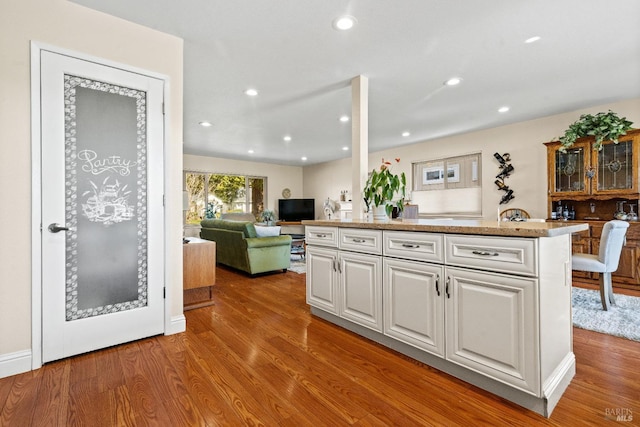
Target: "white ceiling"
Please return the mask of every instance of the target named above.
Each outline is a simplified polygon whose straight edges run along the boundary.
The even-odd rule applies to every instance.
[[[342,124],[337,118],[351,112],[350,79],[361,74],[369,78],[369,148],[370,152],[406,144],[508,124],[640,96],[640,1],[636,0],[216,0],[72,0],[77,3],[184,38],[184,153],[294,165],[312,164],[351,156],[341,148],[352,145],[350,123]],[[333,30],[332,20],[345,13],[356,17],[357,25],[348,32]],[[462,77],[463,83],[455,87],[444,87],[443,82],[453,76]],[[243,93],[249,86],[258,89],[259,96],[251,98]],[[524,44],[525,38],[540,36],[539,42]],[[501,106],[510,106],[510,112],[500,114],[496,111]],[[204,129],[199,123],[208,120],[214,125]],[[291,135],[290,143],[283,140],[284,135]],[[405,131],[412,133],[408,138],[400,135]]]

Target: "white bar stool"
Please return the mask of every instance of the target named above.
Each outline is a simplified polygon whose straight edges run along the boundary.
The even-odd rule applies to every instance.
[[[612,288],[611,273],[616,271],[618,267],[621,251],[625,241],[625,236],[629,225],[626,221],[613,220],[606,223],[603,228],[600,240],[599,251],[598,255],[588,254],[572,254],[572,270],[594,272],[600,273],[599,279],[600,283],[600,293],[604,311],[608,310],[611,304],[615,304]]]

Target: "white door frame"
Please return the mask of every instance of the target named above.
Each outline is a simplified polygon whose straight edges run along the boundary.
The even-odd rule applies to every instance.
[[[169,82],[168,76],[119,63],[38,42],[32,41],[31,46],[31,217],[31,263],[32,267],[31,290],[31,317],[32,321],[31,354],[31,369],[39,369],[42,365],[42,244],[41,240],[42,224],[41,157],[41,88],[40,84],[41,68],[41,51],[48,51],[115,68],[152,77],[164,81],[164,97],[166,106],[168,100]],[[168,275],[167,258],[168,245],[165,243],[164,264],[163,270],[165,286],[170,289],[165,289],[164,312],[164,334],[170,333],[172,321],[170,309],[172,293],[167,280]],[[166,109],[163,117],[164,133],[163,150],[165,162],[163,192],[166,196],[168,177],[167,157],[169,128],[169,117]],[[167,242],[167,216],[165,212],[163,228],[164,241]]]

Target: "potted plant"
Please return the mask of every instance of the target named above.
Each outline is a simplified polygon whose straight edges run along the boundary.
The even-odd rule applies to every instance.
[[[260,214],[260,218],[262,222],[269,226],[274,224],[275,222],[275,216],[274,211],[270,210],[263,210]]]
[[[390,171],[391,162],[383,160],[381,166],[377,169],[372,170],[363,190],[364,201],[368,211],[372,207],[381,210],[384,206],[384,214],[374,212],[374,219],[388,219],[395,205],[402,212],[404,204],[404,199],[406,195],[406,177],[404,171],[400,175],[394,174]],[[396,157],[395,162],[399,163],[400,159]]]
[[[562,144],[561,150],[564,151],[568,148],[573,145],[578,138],[583,137],[592,136],[596,138],[593,146],[594,150],[601,150],[603,141],[610,140],[617,144],[618,138],[631,129],[632,122],[628,121],[625,117],[620,118],[617,114],[610,110],[606,113],[600,112],[595,115],[585,114],[580,116],[579,120],[570,125],[563,136],[558,139]]]

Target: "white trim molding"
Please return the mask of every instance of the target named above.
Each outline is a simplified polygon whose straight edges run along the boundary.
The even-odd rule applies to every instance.
[[[175,316],[171,318],[169,323],[165,325],[165,335],[170,335],[180,333],[186,331],[186,318],[183,313],[182,315]]]
[[[32,355],[30,349],[16,352],[0,355],[0,378],[7,377],[30,371],[32,368]]]

